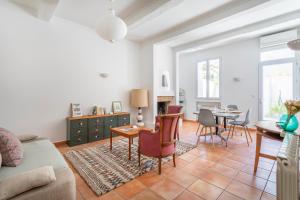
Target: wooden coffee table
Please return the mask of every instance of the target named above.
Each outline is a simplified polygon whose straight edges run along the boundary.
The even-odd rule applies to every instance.
[[[133,142],[133,138],[138,136],[140,130],[151,130],[150,128],[140,127],[136,128],[132,128],[132,125],[127,125],[129,126],[124,126],[112,128],[110,130],[110,150],[112,150],[112,141],[113,133],[117,134],[117,135],[125,137],[129,139],[129,145],[128,150],[129,156],[128,154],[128,159],[131,160],[131,146]]]

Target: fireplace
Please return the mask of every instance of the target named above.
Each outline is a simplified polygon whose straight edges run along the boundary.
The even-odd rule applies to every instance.
[[[157,113],[158,115],[162,115],[167,113],[167,109],[170,104],[174,104],[174,96],[158,96],[157,99]]]

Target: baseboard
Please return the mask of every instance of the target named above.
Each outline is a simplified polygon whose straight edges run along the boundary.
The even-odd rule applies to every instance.
[[[193,122],[197,123],[197,121],[195,120],[187,119],[183,119],[184,122]]]
[[[66,144],[66,141],[60,141],[52,143],[57,147],[57,146],[61,146]]]

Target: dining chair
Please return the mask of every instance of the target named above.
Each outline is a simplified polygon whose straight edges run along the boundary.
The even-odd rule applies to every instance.
[[[197,146],[200,140],[201,134],[203,131],[204,128],[204,132],[205,140],[206,142],[207,128],[209,128],[210,133],[213,146],[214,146],[214,144],[212,128],[214,128],[218,127],[218,123],[217,125],[215,119],[211,110],[207,109],[200,109],[199,112],[198,119],[199,125],[197,129],[196,134],[198,137],[197,144]],[[201,128],[200,132],[198,136],[198,132],[199,131],[200,125],[202,125],[202,130]]]
[[[178,105],[169,105],[167,109],[167,114],[179,114],[181,112],[182,106]],[[158,129],[159,129],[160,119],[159,121],[160,116],[156,116],[155,121],[155,128]],[[177,140],[179,140],[179,127],[177,127],[176,136]],[[178,125],[176,126],[179,126],[179,122]]]
[[[232,138],[233,136],[233,134],[235,130],[235,127],[238,126],[242,127],[244,130],[248,146],[249,146],[248,136],[249,136],[252,143],[252,138],[248,128],[248,126],[250,122],[249,116],[250,114],[250,110],[248,109],[246,113],[245,120],[241,121],[237,121],[237,120],[229,122],[230,126],[231,124],[227,137],[227,142],[231,133]]]
[[[238,110],[238,106],[233,104],[231,105],[227,105],[227,108],[231,110]]]
[[[238,106],[233,104],[231,105],[227,105],[227,109],[229,109],[231,111],[238,110]],[[235,115],[237,116],[233,116],[227,117],[228,121],[231,120],[235,121],[235,120],[239,118],[239,115]]]
[[[141,164],[141,154],[149,157],[153,157],[158,158],[158,166],[159,174],[161,174],[161,162],[162,158],[168,156],[173,155],[173,164],[176,168],[175,156],[176,150],[176,132],[178,127],[178,123],[180,115],[178,114],[168,114],[160,116],[159,120],[160,122],[159,129],[157,129],[153,132],[149,130],[140,130],[139,133],[138,151],[138,155],[139,167]]]

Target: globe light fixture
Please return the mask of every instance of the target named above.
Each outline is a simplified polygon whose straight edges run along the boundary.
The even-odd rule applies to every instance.
[[[300,51],[300,39],[296,39],[296,40],[291,41],[287,43],[287,45],[290,49],[298,51],[299,49]]]
[[[127,33],[127,26],[123,20],[117,16],[115,15],[115,11],[112,7],[108,16],[104,17],[105,18],[101,21],[100,22],[97,27],[97,32],[102,38],[111,42],[114,42],[121,39],[125,38],[125,37]]]

